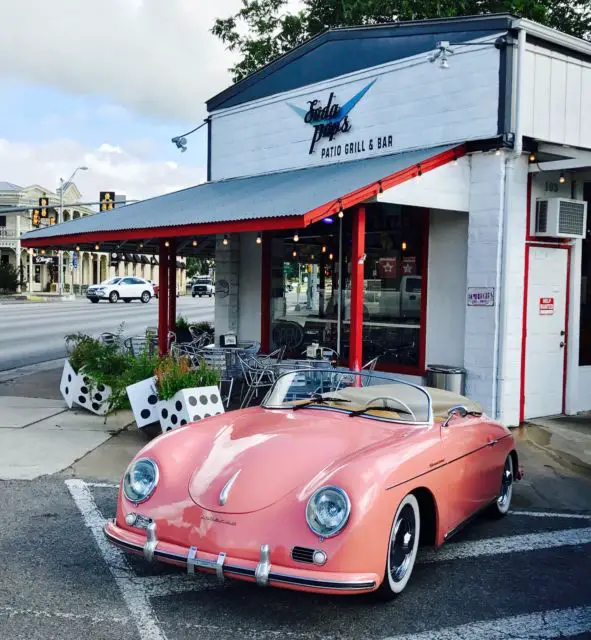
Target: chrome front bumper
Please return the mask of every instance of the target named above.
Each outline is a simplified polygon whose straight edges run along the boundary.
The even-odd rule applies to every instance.
[[[184,554],[166,548],[171,546],[160,542],[157,537],[156,523],[150,523],[146,529],[145,543],[133,540],[128,531],[118,528],[114,520],[108,520],[104,528],[105,536],[110,542],[127,551],[143,555],[148,562],[158,560],[186,568],[189,575],[194,575],[196,569],[215,573],[219,582],[223,583],[226,577],[254,581],[260,586],[283,586],[294,589],[309,590],[322,590],[340,592],[360,592],[373,591],[377,584],[375,574],[330,574],[330,579],[310,576],[311,571],[286,568],[287,573],[272,568],[269,544],[261,544],[258,563],[249,562],[227,557],[225,552],[214,554],[199,551],[197,547],[192,546]],[[138,538],[139,534],[134,533],[133,538]]]

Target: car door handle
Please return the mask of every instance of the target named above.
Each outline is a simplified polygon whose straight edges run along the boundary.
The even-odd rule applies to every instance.
[[[497,444],[498,440],[499,439],[489,439],[488,442],[488,446],[493,446]]]

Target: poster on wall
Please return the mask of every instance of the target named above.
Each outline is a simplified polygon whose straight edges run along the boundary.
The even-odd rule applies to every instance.
[[[378,261],[378,273],[380,278],[385,279],[392,279],[397,278],[398,274],[397,261],[397,257],[392,257],[390,258],[380,258]]]
[[[553,315],[555,310],[555,305],[553,297],[540,297],[539,302],[539,315]]]
[[[407,257],[402,257],[402,275],[416,275],[417,271],[417,266],[416,257],[412,256]]]
[[[495,291],[494,287],[469,287],[467,295],[467,306],[488,306],[493,307],[495,303]]]

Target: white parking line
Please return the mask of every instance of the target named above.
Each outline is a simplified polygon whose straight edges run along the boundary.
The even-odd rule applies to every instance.
[[[517,552],[523,552],[568,546],[591,544],[591,527],[555,531],[493,538],[449,544],[438,550],[427,550],[417,558],[417,562],[428,563]]]
[[[103,527],[105,520],[102,516],[86,483],[76,479],[65,480],[68,488],[83,518],[86,525],[90,530],[105,561],[118,587],[136,625],[141,639],[146,640],[166,640],[166,636],[161,629],[141,579],[136,576],[121,551],[108,542],[103,533]]]
[[[509,514],[518,516],[522,516],[546,518],[580,519],[591,520],[591,514],[582,514],[559,512],[535,511],[531,511],[511,510]]]
[[[24,616],[37,618],[50,619],[54,618],[60,620],[82,621],[86,623],[96,624],[105,623],[127,624],[129,621],[129,617],[112,615],[107,617],[88,614],[83,614],[67,612],[39,610],[31,609],[25,609],[8,606],[2,606],[0,609],[0,616],[9,617]]]
[[[94,488],[106,488],[117,489],[119,488],[119,484],[110,483],[102,482],[85,482],[86,486]]]
[[[516,616],[468,624],[452,628],[443,629],[415,634],[394,636],[383,640],[503,640],[507,638],[533,639],[537,640],[547,638],[566,637],[591,632],[591,607],[578,607]]]

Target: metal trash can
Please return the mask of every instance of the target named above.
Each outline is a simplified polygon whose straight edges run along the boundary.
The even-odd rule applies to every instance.
[[[465,385],[466,369],[459,367],[444,365],[427,365],[427,386],[452,392],[465,396]]]

